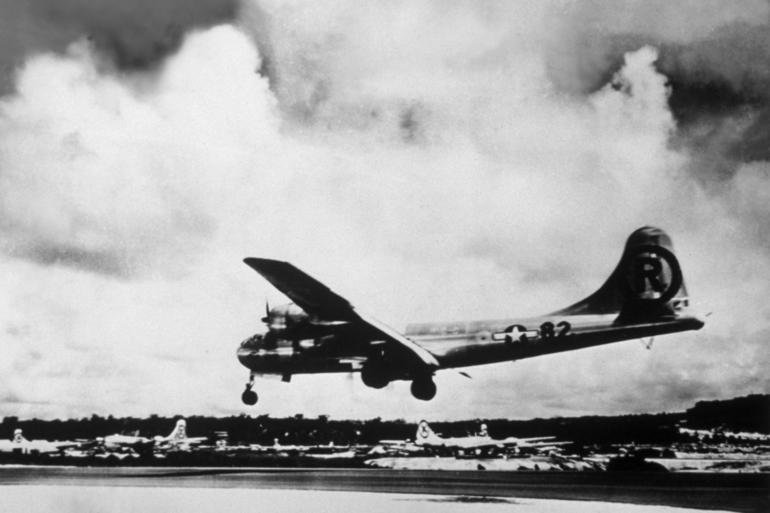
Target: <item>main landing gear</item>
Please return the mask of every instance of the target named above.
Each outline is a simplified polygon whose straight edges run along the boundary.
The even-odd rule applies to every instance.
[[[383,388],[390,383],[392,375],[388,374],[384,367],[373,363],[367,363],[361,370],[361,379],[366,386],[377,389]],[[413,378],[411,385],[411,392],[414,397],[424,401],[428,401],[435,397],[437,388],[433,380],[432,374],[419,374]]]
[[[258,401],[258,397],[257,393],[252,390],[254,383],[254,375],[250,374],[249,378],[249,382],[246,384],[246,388],[242,394],[242,399],[243,403],[250,406],[255,405]]]
[[[374,364],[366,364],[361,370],[361,377],[364,384],[369,387],[377,389],[384,388],[390,381],[388,376],[381,367]]]
[[[435,397],[436,393],[436,386],[431,376],[429,375],[415,378],[412,382],[410,390],[414,397],[421,400],[428,401]]]

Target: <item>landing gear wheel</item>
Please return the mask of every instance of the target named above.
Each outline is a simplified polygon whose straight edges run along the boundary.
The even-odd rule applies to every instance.
[[[250,389],[252,388],[247,388],[242,394],[242,399],[243,403],[250,406],[255,405],[258,401],[258,397],[257,393]]]
[[[244,392],[242,394],[242,402],[247,405],[252,406],[256,404],[258,400],[258,394],[252,390],[253,386],[254,386],[255,376],[252,371],[249,376],[249,380],[246,385]]]
[[[411,392],[414,397],[421,400],[428,401],[435,397],[437,388],[431,376],[413,379],[411,386]]]
[[[376,366],[372,365],[365,365],[361,371],[361,377],[364,384],[369,387],[377,389],[383,388],[389,384],[389,380],[386,374]]]

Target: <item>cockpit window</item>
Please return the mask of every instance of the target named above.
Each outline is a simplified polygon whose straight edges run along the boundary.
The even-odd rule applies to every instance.
[[[245,340],[241,343],[241,347],[246,348],[257,348],[261,345],[263,338],[262,334],[257,334]]]

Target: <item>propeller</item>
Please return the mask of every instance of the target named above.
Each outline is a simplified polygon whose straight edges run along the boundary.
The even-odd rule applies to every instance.
[[[265,317],[262,318],[261,321],[267,324],[271,323],[270,322],[270,309],[268,301],[266,297],[265,302]]]

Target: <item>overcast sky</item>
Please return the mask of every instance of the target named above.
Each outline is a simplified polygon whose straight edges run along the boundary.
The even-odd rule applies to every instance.
[[[267,413],[420,419],[555,416],[677,410],[700,400],[770,392],[770,237],[770,4],[766,1],[399,1],[393,2],[203,1],[38,0],[0,3],[0,416],[40,417],[106,415]],[[704,330],[658,338],[651,352],[636,341],[469,370],[472,381],[450,371],[437,374],[438,396],[428,403],[412,399],[406,381],[375,391],[346,375],[297,377],[289,384],[261,380],[257,408],[242,407],[239,397],[248,372],[234,358],[238,342],[260,329],[265,297],[275,304],[285,299],[240,260],[249,255],[290,260],[368,312],[397,327],[420,321],[528,316],[558,309],[595,290],[612,270],[630,231],[650,223],[671,234],[695,308],[710,315]]]

